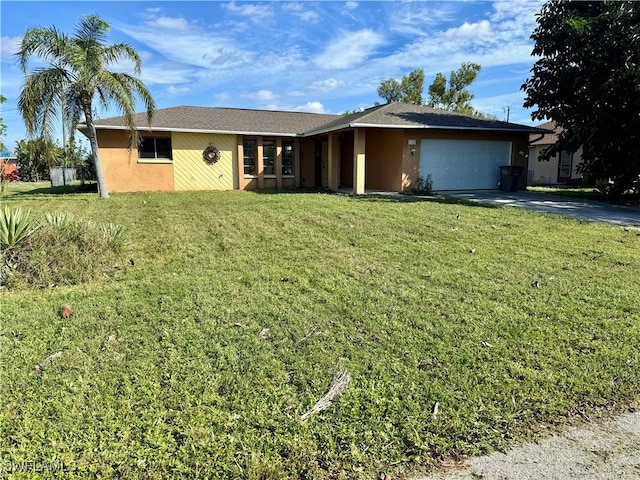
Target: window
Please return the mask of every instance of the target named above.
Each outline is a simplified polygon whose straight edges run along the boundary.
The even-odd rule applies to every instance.
[[[283,141],[282,146],[282,175],[294,175],[295,156],[294,153],[294,141]]]
[[[564,178],[571,178],[572,162],[572,154],[563,150],[560,155],[559,168],[559,172],[558,176]]]
[[[244,175],[256,175],[257,171],[257,159],[256,140],[250,139],[244,139],[243,142],[244,171]]]
[[[272,176],[275,175],[275,142],[272,140],[263,140],[263,163],[264,175],[268,175]]]
[[[138,149],[138,157],[141,159],[158,159],[171,160],[172,156],[171,137],[141,137]]]

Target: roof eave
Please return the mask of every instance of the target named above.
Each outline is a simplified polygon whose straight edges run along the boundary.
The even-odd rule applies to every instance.
[[[292,133],[260,131],[223,130],[209,129],[191,129],[164,127],[136,127],[136,131],[163,132],[198,133],[211,134],[245,135],[277,136],[286,137],[300,137],[304,134],[296,133]],[[96,130],[129,130],[127,127],[115,125],[95,125]],[[78,130],[82,131],[86,130],[86,125],[78,125]]]
[[[540,132],[540,129],[533,127],[531,129],[525,128],[507,128],[485,127],[465,127],[458,125],[385,125],[369,123],[354,123],[349,126],[356,128],[393,128],[400,129],[423,130],[479,130],[499,132],[535,133]]]
[[[399,129],[424,130],[426,129],[443,130],[462,130],[485,131],[495,131],[517,133],[547,133],[547,131],[535,127],[527,128],[520,128],[516,129],[510,128],[482,127],[453,126],[417,125],[378,124],[372,123],[361,123],[356,122],[352,123],[348,123],[326,129],[322,129],[306,132],[305,136],[317,135],[347,128],[376,128]]]

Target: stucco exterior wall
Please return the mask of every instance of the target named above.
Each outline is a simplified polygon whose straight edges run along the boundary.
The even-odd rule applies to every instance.
[[[315,138],[301,139],[300,179],[301,186],[306,187],[312,187],[316,185],[315,160]]]
[[[366,136],[366,157],[365,178],[366,188],[377,190],[396,192],[402,190],[402,169],[403,163],[400,156],[403,152],[403,142],[404,136],[402,130],[393,130],[367,129]]]
[[[97,130],[100,157],[102,161],[108,192],[174,191],[173,162],[153,163],[149,162],[139,163],[137,147],[129,152],[127,132],[121,130]],[[167,133],[161,133],[156,136],[171,136]]]
[[[231,190],[238,187],[236,135],[207,134],[174,132],[172,138],[175,191],[201,190]],[[214,145],[220,152],[220,159],[217,163],[210,165],[206,164],[203,159],[203,151],[210,145]]]
[[[544,160],[540,161],[538,159],[541,151],[549,145],[534,145],[529,148],[529,159],[528,163],[529,177],[529,183],[533,185],[551,185],[558,184],[558,173],[559,161],[558,154],[547,161]],[[578,149],[573,155],[571,178],[577,180],[582,178],[582,175],[577,172],[577,167],[581,160],[582,149]]]

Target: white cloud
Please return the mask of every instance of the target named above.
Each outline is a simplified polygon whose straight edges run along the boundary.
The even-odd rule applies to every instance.
[[[252,53],[239,48],[229,39],[202,28],[194,22],[190,23],[181,18],[172,18],[165,16],[150,18],[141,25],[116,25],[114,26],[131,37],[163,55],[167,59],[172,61],[179,65],[187,65],[209,69],[219,70],[234,67],[251,62]],[[163,24],[164,28],[158,28],[158,23]]]
[[[148,26],[162,30],[170,30],[176,32],[187,32],[191,31],[193,27],[188,21],[181,17],[173,17],[161,16],[153,18],[146,22]]]
[[[256,92],[243,95],[244,97],[263,102],[271,102],[277,99],[278,95],[274,94],[272,91],[263,89]]]
[[[357,8],[358,6],[358,2],[354,1],[347,1],[346,3],[345,1],[344,9],[347,10],[353,10]]]
[[[457,7],[451,3],[436,7],[437,4],[430,2],[410,2],[400,4],[391,12],[390,21],[390,30],[406,35],[413,35],[424,36],[431,26],[453,21],[455,17],[454,11]]]
[[[298,106],[294,108],[294,111],[314,113],[327,113],[324,106],[321,102],[317,101],[310,101],[303,105]]]
[[[483,20],[479,22],[473,23],[464,22],[461,26],[449,29],[445,32],[445,36],[460,41],[472,41],[475,43],[482,41],[493,35],[491,24],[488,20]]]
[[[17,52],[22,39],[21,37],[14,37],[2,36],[0,42],[0,58],[4,61],[14,62],[15,60],[14,54]]]
[[[289,3],[283,5],[283,10],[285,10],[304,22],[311,23],[317,23],[320,19],[320,15],[315,11],[310,9],[308,5],[304,5],[298,2],[299,3]]]
[[[338,69],[353,68],[368,60],[384,42],[384,37],[380,34],[369,29],[359,30],[359,31],[343,33],[339,38],[335,39],[314,59],[314,63],[321,68],[326,69]]]
[[[328,92],[335,89],[340,87],[340,86],[344,85],[345,81],[334,79],[336,78],[330,78],[330,79],[314,81],[310,86],[311,89],[318,90],[324,92]]]
[[[172,85],[167,88],[167,92],[172,95],[181,95],[186,94],[191,92],[193,90],[188,86],[185,85],[177,86]]]
[[[157,84],[160,85],[173,85],[190,83],[195,70],[188,68],[184,68],[175,65],[171,65],[157,64],[159,65],[147,66],[143,66],[141,74],[141,78],[144,83],[151,85]]]
[[[531,51],[533,46],[530,36],[535,26],[535,15],[543,1],[533,0],[524,0],[520,2],[498,1],[492,4],[493,9],[475,22],[463,22],[457,26],[442,30],[427,28],[414,41],[407,43],[396,52],[383,59],[376,59],[370,66],[374,76],[381,79],[389,76],[386,72],[400,72],[423,66],[428,77],[439,71],[446,73],[453,69],[457,69],[462,62],[473,61],[485,68],[513,64],[528,64],[532,62]]]
[[[275,13],[269,4],[252,4],[246,3],[236,4],[236,2],[231,2],[223,5],[229,12],[248,17],[255,21],[263,20],[267,17],[270,17]]]
[[[307,11],[297,15],[300,20],[310,23],[318,23],[320,19],[320,18],[319,14],[313,11]]]
[[[493,7],[494,11],[492,18],[497,21],[505,19],[509,20],[514,19],[518,19],[531,22],[533,19],[534,23],[536,19],[532,16],[539,12],[545,0],[521,0],[517,1],[509,0],[498,0],[493,2]]]
[[[143,14],[145,14],[153,16],[158,14],[161,12],[161,8],[157,7],[151,7],[144,10]]]

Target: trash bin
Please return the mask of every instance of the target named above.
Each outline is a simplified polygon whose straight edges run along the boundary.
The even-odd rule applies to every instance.
[[[523,171],[523,167],[517,166],[500,166],[500,190],[507,191],[517,191],[518,189],[519,179]]]

